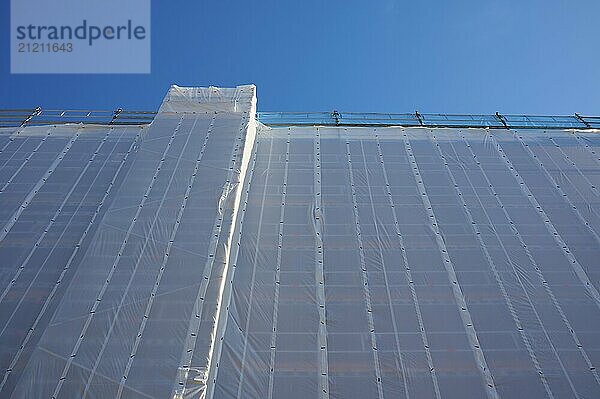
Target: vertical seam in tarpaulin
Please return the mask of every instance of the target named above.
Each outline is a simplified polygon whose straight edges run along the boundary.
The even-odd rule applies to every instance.
[[[176,378],[172,390],[174,393],[174,397],[182,397],[185,391],[187,380],[191,371],[196,371],[205,378],[206,369],[193,370],[192,361],[200,327],[204,303],[207,289],[213,269],[218,244],[223,225],[223,192],[218,204],[218,211],[211,232],[211,238],[208,247],[208,256],[202,274],[203,278],[195,298],[187,330]],[[217,113],[215,111],[209,127],[209,131],[213,129]],[[238,148],[236,144],[229,158],[234,158]],[[208,141],[208,138],[203,145],[204,149]],[[224,187],[225,193],[229,187]]]
[[[110,283],[124,252],[129,236],[142,210],[157,179],[156,178],[165,159],[166,154],[175,138],[183,119],[181,118],[171,137],[169,142],[166,147],[161,159],[155,171],[153,178],[137,208],[136,213],[130,224],[128,230],[111,267],[110,271],[105,280],[93,303],[78,337],[72,350],[69,359],[66,363],[60,376],[52,396],[53,398],[57,398],[66,378],[68,371],[82,344],[88,329],[97,310]]]
[[[278,243],[276,263],[275,286],[275,294],[273,308],[273,326],[271,334],[270,345],[269,372],[268,394],[267,399],[273,399],[275,361],[278,324],[278,317],[280,286],[280,282],[282,258],[282,254],[284,227],[285,208],[290,157],[291,135],[291,128],[287,128],[287,134],[285,160],[282,193],[281,199],[280,214],[278,230]]]
[[[362,140],[360,140],[360,147],[363,163],[365,170],[365,178],[367,185],[367,190],[369,193],[369,202],[371,206],[371,214],[373,217],[373,223],[375,226],[375,234],[377,237],[377,248],[381,261],[381,271],[382,269],[386,293],[392,321],[392,327],[394,330],[394,336],[398,353],[398,360],[395,367],[399,367],[400,376],[402,379],[402,383],[407,399],[410,397],[408,393],[408,387],[406,384],[406,370],[404,366],[404,359],[402,359],[402,352],[398,338],[398,325],[396,322],[396,317],[392,303],[392,297],[390,290],[387,268],[385,264],[386,262],[383,254],[380,231],[379,230],[379,220],[377,220],[377,213],[375,210],[375,202],[373,199],[373,191],[369,177],[369,171],[367,168],[367,157],[365,153],[365,148]],[[375,330],[375,323],[373,320],[373,330]],[[381,371],[379,371],[379,377],[381,377]],[[383,393],[383,386],[382,388],[382,395]]]
[[[381,380],[381,370],[379,356],[377,352],[377,342],[373,317],[373,311],[370,292],[362,237],[360,224],[360,220],[358,212],[358,205],[356,197],[356,191],[352,161],[350,139],[347,129],[344,129],[346,138],[345,142],[347,159],[347,164],[352,198],[354,223],[356,238],[359,249],[359,256],[363,289],[368,327],[371,342],[371,346],[374,363],[377,389],[379,398],[383,399],[383,390]],[[369,187],[369,182],[368,175],[369,171],[365,168],[366,183]],[[375,227],[377,222],[373,214]],[[404,368],[402,364],[402,372],[404,375]],[[362,146],[362,142],[359,138],[359,142]]]
[[[482,167],[477,157],[468,143],[464,135],[462,135],[463,140],[472,155],[486,182],[491,188],[494,196],[509,223],[511,228],[518,239],[532,265],[533,265],[537,275],[545,290],[551,299],[554,306],[561,317],[561,319],[569,331],[572,338],[590,369],[592,366],[589,358],[579,340],[550,287],[546,282],[546,278],[537,264],[526,245],[520,233],[494,188],[485,171]],[[550,336],[542,322],[541,318],[522,280],[521,275],[516,269],[504,245],[497,234],[494,229],[496,235],[516,277],[524,292],[528,301],[550,344],[554,347]],[[593,374],[597,382],[600,384],[600,379],[597,372],[594,371]],[[492,221],[484,207],[483,208],[487,218]]]
[[[231,298],[233,277],[238,256],[243,225],[243,218],[246,208],[249,191],[247,187],[250,183],[254,166],[248,173],[248,168],[256,139],[256,93],[253,85],[250,109],[243,112],[244,116],[241,125],[242,132],[246,132],[243,142],[243,150],[240,165],[238,185],[233,202],[231,224],[226,244],[227,251],[221,284],[219,288],[217,307],[214,326],[209,351],[206,380],[205,381],[206,389],[204,397],[211,399],[214,391],[225,330],[227,323],[229,305]],[[240,213],[239,210],[242,193],[245,187],[245,200]]]
[[[66,274],[92,226],[99,213],[101,208],[108,197],[118,177],[120,177],[120,171],[125,164],[129,156],[132,152],[142,132],[142,130],[136,137],[121,161],[103,197],[99,203],[89,223],[74,248],[74,250],[65,265],[54,287],[50,293],[38,315],[24,339],[19,349],[10,364],[0,384],[0,393],[8,379],[10,374],[17,363],[27,344],[33,335],[34,331],[42,317],[45,313],[63,278]],[[91,185],[88,194],[92,187]]]
[[[1,303],[15,283],[25,268],[25,266],[31,258],[39,245],[46,236],[48,232],[60,214],[77,186],[81,180],[98,153],[98,152],[105,142],[110,134],[113,128],[111,127],[90,159],[80,173],[78,177],[65,196],[63,200],[38,239],[33,246],[28,254],[17,269],[10,282],[0,296],[0,303]],[[120,136],[122,137],[124,133]]]
[[[68,357],[59,354],[44,347],[39,347],[39,351],[40,350],[53,357],[57,359],[60,359],[66,362],[68,359]],[[96,372],[96,375],[101,377],[107,381],[115,384],[115,385],[119,383],[119,380],[116,380],[100,372]],[[156,398],[143,392],[136,389],[131,389],[130,387],[130,391],[140,395],[140,396],[152,399]],[[92,370],[83,364],[80,363],[74,360],[73,365],[83,370],[90,371]]]
[[[567,162],[571,164],[578,173],[586,182],[590,187],[596,196],[599,194],[596,185],[590,181],[587,175],[578,167],[576,163],[563,149],[554,139],[553,137],[548,138],[559,150]],[[567,175],[567,179],[582,198],[585,200],[585,197]],[[544,151],[561,172],[563,172],[563,170],[550,155],[544,147]],[[600,216],[597,212],[593,212],[597,217]]]
[[[418,299],[410,266],[409,264],[403,237],[400,228],[388,176],[380,141],[377,133],[374,133],[380,162],[386,187],[386,191],[392,213],[394,224],[394,228],[401,248],[402,258],[404,265],[404,272],[407,279],[408,285],[415,310],[419,326],[421,339],[422,340],[435,393],[437,399],[441,399],[441,394],[437,377],[426,332]],[[395,339],[400,357],[400,344],[398,334]],[[409,397],[408,381],[404,382],[407,398]],[[395,317],[393,311],[391,317]]]
[[[600,308],[600,304],[598,301],[597,292],[588,280],[588,284],[584,284],[587,276],[565,243],[560,236],[558,232],[517,171],[508,157],[500,146],[497,140],[490,134],[491,140],[495,143],[494,147],[501,157],[505,159],[505,164],[519,184],[523,193],[527,196],[531,205],[536,208],[546,227],[569,261],[575,272],[585,286],[588,292],[594,300],[595,305]],[[600,377],[597,372],[579,339],[575,331],[563,311],[555,296],[550,289],[548,282],[544,279],[542,274],[542,283],[552,300],[556,308],[568,329],[579,350],[596,380],[600,385]],[[517,234],[529,258],[535,266],[536,270],[540,275],[541,272],[529,250],[519,234]],[[511,221],[513,227],[515,223]],[[596,297],[593,293],[596,292]]]
[[[62,161],[74,143],[81,134],[78,130],[77,133],[71,138],[63,149],[44,174],[30,191],[15,212],[9,218],[6,224],[0,231],[0,242],[4,240],[4,239],[15,224],[22,213],[27,207],[43,185]]]
[[[488,264],[500,289],[510,313],[536,370],[547,393],[550,398],[554,398],[546,377],[543,372],[542,368],[532,347],[528,336],[523,329],[520,319],[509,296],[491,255],[481,236],[481,231],[480,227],[476,222],[464,198],[462,191],[459,187],[455,178],[442,151],[435,135],[431,131],[433,141],[447,172],[459,200],[470,225],[484,254]],[[548,334],[539,317],[539,316],[532,304],[532,309],[538,318],[541,327],[554,353],[557,358],[573,392],[575,392],[572,382],[568,375]],[[465,177],[471,186],[480,204],[485,215],[489,218],[488,214],[477,193],[471,182],[470,178],[465,169]],[[500,244],[505,252],[504,245],[494,229],[494,232]],[[520,282],[520,277],[517,272],[517,277]],[[529,295],[526,291],[525,293],[529,300]],[[450,141],[453,151],[454,147]],[[477,162],[473,156],[475,162]],[[512,267],[512,261],[510,261]]]
[[[318,311],[319,317],[318,336],[317,336],[319,348],[319,374],[318,378],[320,391],[319,394],[321,398],[329,398],[330,393],[329,384],[328,356],[327,341],[327,329],[326,302],[324,286],[324,262],[323,229],[323,217],[322,204],[321,183],[320,128],[317,127],[315,133],[313,157],[314,159],[314,198],[313,225],[315,232],[315,268],[316,290],[316,298],[319,307]]]
[[[501,147],[499,142],[494,137],[491,133],[490,138],[495,144],[494,146],[498,152],[505,160],[505,164],[509,169],[519,184],[520,188],[527,197],[529,201],[538,212],[548,230],[554,238],[557,244],[570,262],[572,267],[590,295],[593,297],[596,304],[600,309],[600,295],[592,283],[581,265],[575,257],[562,237],[531,191],[527,186],[525,182]]]
[[[94,377],[97,373],[97,368],[100,362],[104,352],[106,344],[108,341],[118,317],[120,311],[123,304],[123,301],[126,296],[128,287],[125,292],[121,301],[117,307],[117,309],[110,327],[102,346],[101,349],[94,362],[94,366],[90,369],[90,375],[87,380],[82,397],[85,398],[89,389],[89,387]],[[147,239],[151,238],[151,234],[147,234]],[[141,258],[141,254],[137,262],[139,262]],[[158,212],[155,214],[158,215]],[[149,229],[152,231],[152,228]]]
[[[208,249],[209,254],[203,272],[203,279],[195,299],[194,306],[188,325],[185,342],[178,372],[179,375],[174,386],[175,397],[186,397],[187,384],[190,378],[190,371],[196,371],[205,384],[207,368],[192,366],[193,356],[201,324],[207,290],[210,283],[217,255],[219,242],[221,242],[221,234],[223,231],[223,222],[225,211],[224,207],[227,201],[227,197],[234,186],[233,179],[235,172],[235,165],[237,158],[237,154],[241,147],[240,143],[243,139],[245,131],[243,127],[244,122],[242,119],[239,135],[236,139],[237,141],[230,155],[230,164],[228,177],[219,201],[218,208],[218,212],[211,231],[211,240]]]
[[[44,230],[28,255],[21,264],[9,284],[0,296],[0,304],[2,302],[21,274],[25,269],[26,264],[30,260],[38,246],[46,236],[49,230],[64,208],[75,189],[89,168],[96,156],[107,140],[114,128],[111,127],[93,153],[90,158],[81,171],[62,201],[57,210],[51,218],[49,223]],[[44,270],[44,266],[60,240],[64,235],[67,229],[65,228],[54,244],[50,253],[44,260],[38,270],[33,277],[24,292],[19,299],[17,304],[6,322],[0,332],[0,336],[2,336],[10,324],[25,299],[30,291],[32,286],[39,276]],[[82,206],[80,205],[78,209]]]
[[[404,131],[402,135],[405,145],[405,150],[412,164],[411,170],[420,192],[423,205],[427,211],[432,228],[435,233],[436,242],[441,253],[443,262],[448,275],[458,310],[464,326],[466,334],[472,349],[481,374],[485,382],[486,392],[489,398],[494,399],[500,398],[478,339],[477,334],[462,291],[451,260],[441,235],[437,221],[431,204],[427,195],[426,189],[420,176],[419,169],[408,138]]]
[[[169,239],[158,274],[149,299],[133,347],[122,379],[117,394],[117,398],[121,397],[127,377],[131,369],[137,350],[139,346],[153,306],[155,297],[158,291],[163,276],[166,269],[171,249],[172,249],[188,200],[200,166],[208,140],[212,131],[209,126],[207,135],[198,155],[191,177],[189,178],[188,185],[178,212],[175,223],[169,236]],[[192,135],[195,126],[198,119],[196,117],[188,138]],[[188,141],[180,153],[183,154]],[[173,171],[177,169],[177,164]],[[181,158],[181,154],[178,162]]]
[[[595,163],[600,163],[600,158],[594,149],[589,145],[583,137],[580,137],[576,130],[573,130],[572,133],[578,142],[584,146],[592,155],[592,158],[597,162]]]
[[[250,189],[254,183],[253,179],[258,153],[258,149],[259,139],[257,139],[254,145],[255,147],[252,159],[252,164],[249,168],[246,184],[243,188],[244,194],[244,203],[241,210],[241,217],[239,229],[236,233],[236,239],[235,246],[238,252],[241,244],[243,221],[247,208]],[[216,348],[213,357],[217,356],[215,360],[214,371],[210,367],[205,371],[206,373],[204,384],[200,397],[203,398],[211,398],[214,394],[215,387],[219,369],[218,364],[221,354],[222,341]],[[226,312],[216,318],[215,333],[214,331],[215,338],[220,333],[225,334],[229,314]],[[223,279],[228,279],[232,285],[237,267],[237,259],[232,259],[230,276],[223,276]],[[228,310],[233,292],[232,286],[230,290],[224,289],[221,301],[227,302],[226,310]],[[178,396],[173,399],[179,399]],[[211,375],[214,375],[211,380]]]
[[[46,134],[38,144],[31,152],[28,157],[25,158],[21,164],[16,170],[8,179],[6,183],[0,188],[0,194],[4,191],[12,181],[27,164],[33,155],[37,152],[50,136],[55,128],[55,126],[51,126],[53,127],[48,128]],[[22,146],[27,142],[27,137],[12,154],[8,159],[2,166],[2,170],[7,165],[9,161],[13,159],[14,156],[18,154],[18,152]]]
[[[4,144],[0,150],[0,154],[3,153],[14,140],[23,133],[26,129],[25,127],[21,127],[14,131],[10,134],[9,140]],[[4,167],[12,157],[16,154],[19,149],[23,146],[27,139],[27,136],[14,152],[13,153],[9,159],[5,161],[2,167]]]
[[[263,222],[263,218],[265,205],[265,201],[270,175],[270,171],[271,157],[273,145],[273,137],[270,138],[269,157],[267,164],[264,185],[262,195],[260,211],[253,259],[252,272],[250,284],[250,291],[248,299],[248,308],[246,316],[246,321],[243,333],[243,345],[240,369],[240,378],[237,391],[237,397],[240,397],[245,375],[246,360],[250,322],[252,315],[252,310],[254,298],[254,292],[256,281],[256,271],[258,263],[258,259]],[[258,138],[255,146],[258,146]],[[256,155],[258,152],[258,148],[256,148]]]
[[[155,243],[151,240],[154,227],[159,219],[159,215],[162,208],[167,197],[167,193],[171,185],[177,169],[177,167],[186,148],[183,148],[177,160],[177,162],[168,184],[156,210],[148,231],[144,238],[144,242],[140,250],[140,255],[138,256],[120,301],[117,306],[108,330],[104,339],[89,376],[84,389],[83,397],[85,397],[96,373],[109,341],[122,309],[124,305],[132,283],[136,275],[137,271],[147,247],[150,242]],[[186,147],[188,141],[191,137],[194,129],[197,123],[198,119],[196,118],[187,136],[186,143]],[[211,131],[209,126],[204,144],[201,148],[201,152],[204,150],[205,144],[209,139]],[[166,154],[163,158],[167,158]],[[133,235],[130,232],[129,236]]]
[[[10,155],[6,160],[2,160],[2,164],[0,167],[0,171],[4,170],[4,169],[9,163],[18,153],[31,137],[26,135],[17,148],[11,151]],[[26,127],[22,127],[13,132],[7,141],[0,150],[0,154],[4,152],[17,136],[20,136],[22,132],[26,130]],[[53,125],[46,129],[46,134],[41,141],[41,142],[32,152],[29,158],[40,148],[41,144],[45,142],[52,132],[57,126]],[[0,193],[6,188],[6,184],[0,189]],[[9,179],[9,182],[14,178],[16,174],[12,174],[14,175]]]
[[[4,170],[7,166],[13,159],[27,142],[29,138],[30,137],[25,137],[20,143],[17,147],[17,148],[11,151],[11,155],[6,158],[8,159],[2,160],[2,164],[0,167],[0,171]],[[11,137],[8,141],[3,147],[4,148],[0,149],[0,154],[2,154],[7,147],[14,141],[14,137]],[[50,128],[45,136],[49,136],[51,134],[52,128]]]
[[[600,245],[600,237],[591,227],[588,221],[586,220],[561,187],[552,176],[542,162],[540,162],[537,156],[531,149],[529,145],[523,141],[522,136],[513,131],[513,135],[517,138],[517,140],[522,146],[527,154],[533,158],[533,162],[537,164],[549,181],[566,202],[573,211],[581,223],[587,228],[594,238],[597,244]],[[554,162],[551,156],[552,162]]]

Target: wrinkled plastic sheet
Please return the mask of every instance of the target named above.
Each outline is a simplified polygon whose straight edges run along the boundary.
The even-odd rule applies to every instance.
[[[60,398],[177,397],[202,395],[213,349],[214,330],[228,254],[248,158],[254,142],[255,87],[247,85],[232,89],[184,89],[173,86],[153,123],[144,128],[69,126],[27,127],[18,133],[28,138],[7,142],[1,173],[6,185],[0,217],[10,232],[3,239],[1,316],[4,322],[0,335],[4,380],[0,381],[0,396],[19,398],[53,397]],[[17,173],[15,169],[31,154],[26,166]],[[130,132],[143,131],[137,138]]]
[[[172,86],[154,122],[145,128],[77,125],[0,129],[0,290],[1,397],[172,398],[596,398],[600,389],[600,314],[598,258],[600,251],[599,169],[600,137],[596,131],[391,128],[255,127],[255,88],[185,88]]]
[[[105,207],[98,207],[99,202],[111,203],[113,197],[111,188],[119,185],[125,172],[129,168],[131,156],[146,130],[141,127],[112,127],[88,125],[62,125],[58,126],[41,126],[0,130],[0,316],[1,320],[0,341],[2,377],[0,381],[0,397],[10,397],[39,338],[48,326],[49,319],[76,267],[70,256],[77,251],[84,251],[90,243],[82,237],[95,232],[96,226],[88,222],[96,215],[96,219],[103,217]]]
[[[256,150],[249,172],[249,190],[230,297],[224,297],[229,309],[218,323],[225,324],[215,384],[208,389],[214,398],[548,398],[594,398],[600,394],[600,380],[596,367],[600,361],[600,277],[597,260],[600,255],[599,157],[600,137],[597,132],[464,129],[342,128],[261,128],[257,134]]]

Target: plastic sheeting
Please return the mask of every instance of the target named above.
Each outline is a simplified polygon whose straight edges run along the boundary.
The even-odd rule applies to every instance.
[[[114,199],[114,187],[119,185],[130,164],[131,155],[145,129],[138,127],[106,127],[72,125],[68,126],[45,126],[0,130],[0,343],[2,376],[0,380],[0,396],[8,398],[22,375],[23,369],[41,335],[48,326],[49,319],[60,300],[78,262],[73,256],[89,247],[90,241],[84,237],[93,234],[96,228],[94,221],[102,217],[107,206]]]
[[[600,273],[597,260],[600,255],[600,136],[596,131],[373,127],[255,127],[255,86],[228,89],[171,87],[154,122],[145,128],[77,125],[0,129],[0,337],[1,397],[28,398],[506,398],[597,398],[600,394]]]
[[[600,183],[600,137],[597,132],[400,128],[261,128],[258,133],[255,153],[249,172],[249,189],[230,296],[222,299],[230,306],[219,322],[224,331],[220,359],[208,391],[215,398],[597,398],[600,394],[600,379],[596,366],[600,360],[600,277],[598,269],[600,218],[598,187]]]
[[[92,398],[200,396],[205,388],[205,377],[213,349],[212,340],[232,233],[245,167],[254,141],[255,87],[247,85],[232,89],[206,88],[181,88],[172,87],[153,123],[145,128],[71,126],[26,128],[3,139],[6,143],[2,161],[2,220],[5,225],[0,237],[6,243],[2,249],[2,282],[4,291],[0,299],[2,326],[0,337],[4,374],[0,386],[0,396],[19,398]],[[136,149],[132,131],[144,131]],[[23,158],[32,155],[25,165]]]

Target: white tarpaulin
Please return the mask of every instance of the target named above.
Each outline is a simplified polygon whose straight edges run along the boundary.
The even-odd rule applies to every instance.
[[[0,129],[0,340],[0,397],[29,398],[230,398],[598,398],[600,394],[600,267],[600,136],[596,130],[363,127],[257,127],[255,86],[233,89],[171,87],[153,123],[146,127],[71,125]]]

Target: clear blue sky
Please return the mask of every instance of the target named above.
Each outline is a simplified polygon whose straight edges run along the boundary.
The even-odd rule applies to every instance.
[[[570,114],[574,112],[600,116],[600,1],[513,0],[493,1],[358,1],[348,0],[258,1],[174,0],[152,1],[152,73],[148,75],[11,75],[9,60],[9,0],[2,0],[0,7],[0,108],[41,106],[46,107],[113,109],[120,106],[129,109],[156,109],[170,84],[197,86],[217,85],[224,86],[253,83],[258,86],[258,109],[264,111],[323,111],[335,109],[347,111],[485,113]]]

